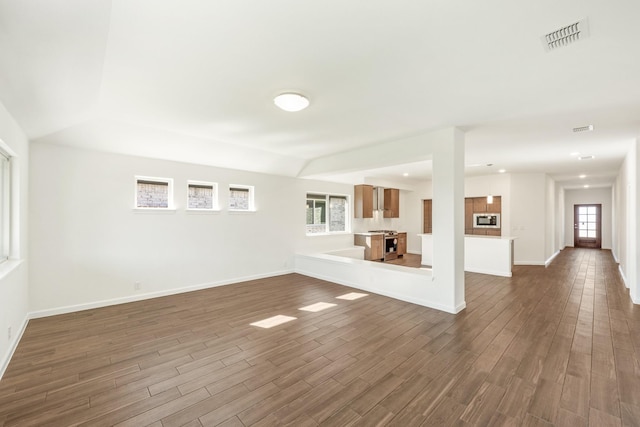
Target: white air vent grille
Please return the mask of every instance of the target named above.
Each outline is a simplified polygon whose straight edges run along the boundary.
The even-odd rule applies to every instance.
[[[585,18],[549,33],[542,37],[542,41],[546,51],[549,51],[557,49],[587,38],[589,34],[588,23],[587,19]]]

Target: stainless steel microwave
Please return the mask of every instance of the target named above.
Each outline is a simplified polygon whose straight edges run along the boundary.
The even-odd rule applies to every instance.
[[[488,213],[484,214],[473,214],[473,228],[500,228],[500,214]]]

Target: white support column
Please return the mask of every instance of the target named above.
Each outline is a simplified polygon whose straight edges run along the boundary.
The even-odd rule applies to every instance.
[[[432,208],[433,228],[433,283],[444,294],[451,312],[457,313],[466,307],[465,299],[464,272],[464,133],[458,129],[453,128],[448,136],[440,139],[433,144],[433,204]]]

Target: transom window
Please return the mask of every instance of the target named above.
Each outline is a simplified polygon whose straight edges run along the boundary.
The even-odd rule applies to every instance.
[[[254,186],[238,185],[230,185],[229,190],[229,211],[254,211]]]
[[[161,178],[137,176],[136,177],[135,208],[143,209],[173,209],[173,180],[168,178]]]
[[[306,197],[306,233],[310,235],[343,232],[347,232],[349,227],[348,218],[348,196],[313,193],[308,193]]]
[[[214,210],[218,208],[217,195],[217,183],[194,181],[188,181],[188,195],[187,208],[191,210]]]

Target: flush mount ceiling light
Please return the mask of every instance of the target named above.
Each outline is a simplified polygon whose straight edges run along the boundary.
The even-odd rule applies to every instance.
[[[305,96],[298,93],[292,92],[287,92],[279,95],[274,98],[274,104],[283,110],[290,112],[295,112],[300,111],[308,107],[309,101]]]
[[[574,133],[576,132],[580,132],[593,131],[594,128],[593,125],[588,125],[586,126],[576,127],[572,129]]]
[[[578,160],[588,160],[593,159],[596,157],[592,155],[587,155],[589,156],[582,156],[578,157]]]

